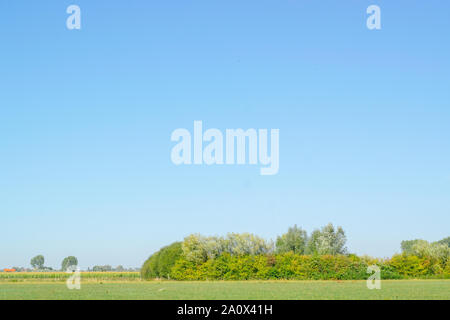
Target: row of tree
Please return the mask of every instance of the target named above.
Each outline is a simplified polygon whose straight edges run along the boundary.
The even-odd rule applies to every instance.
[[[187,236],[182,244],[182,250],[185,258],[189,261],[198,263],[213,259],[225,253],[232,255],[257,255],[273,253],[282,253],[291,252],[302,255],[307,254],[331,255],[344,254],[348,251],[345,246],[346,238],[344,230],[340,227],[335,228],[331,223],[319,229],[314,230],[309,237],[307,232],[296,225],[288,229],[288,232],[278,237],[275,243],[249,233],[231,233],[224,237],[211,236],[207,237],[197,234]]]
[[[347,253],[347,249],[345,245],[347,240],[345,233],[342,227],[335,228],[331,223],[319,229],[314,230],[309,237],[307,233],[296,225],[288,229],[288,232],[277,238],[276,245],[276,253],[282,253],[291,252],[302,255],[307,254],[312,255],[316,254],[323,255],[332,255],[345,254]]]
[[[37,255],[31,259],[30,263],[32,267],[32,269],[20,267],[12,267],[11,269],[15,270],[19,272],[42,271],[40,272],[49,271],[54,271],[53,268],[45,266],[45,259],[43,255]],[[89,269],[86,271],[101,272],[132,272],[139,271],[141,268],[126,268],[121,265],[117,266],[118,267],[113,267],[109,265],[97,265]],[[60,271],[66,271],[70,268],[76,268],[78,265],[78,259],[74,256],[65,257],[61,263],[61,267]]]
[[[289,228],[287,232],[277,238],[276,242],[266,240],[258,236],[248,233],[229,233],[226,237],[212,236],[203,236],[199,234],[193,234],[185,238],[183,242],[176,242],[162,249],[151,256],[146,261],[141,269],[142,278],[147,278],[167,277],[178,260],[183,260],[198,265],[225,255],[232,256],[255,256],[291,253],[299,255],[339,255],[346,254],[347,250],[345,246],[346,238],[344,230],[340,227],[334,227],[331,223],[321,228],[314,230],[310,235],[304,230],[296,226]]]
[[[429,242],[425,240],[420,239],[404,241],[401,244],[402,254],[416,256],[420,258],[429,258],[431,262],[446,263],[450,256],[450,237],[446,238],[436,242]]]
[[[405,277],[450,277],[450,237],[433,243],[423,240],[402,241],[402,254],[386,259],[379,259],[366,256],[360,257],[348,253],[346,246],[346,235],[342,228],[329,224],[309,234],[295,225],[273,242],[249,233],[231,233],[223,237],[194,234],[185,238],[183,242],[176,242],[160,250],[148,258],[141,269],[141,274],[143,279],[168,278],[180,280],[229,279],[276,279],[280,278],[303,279],[364,279],[367,266],[377,264],[383,271],[384,276],[393,279]]]
[[[109,265],[104,265],[100,266],[94,266],[92,269],[90,268],[89,267],[87,271],[98,272],[133,272],[141,270],[138,268],[126,268],[121,265],[117,266],[118,267],[113,267]]]
[[[44,265],[45,263],[45,259],[43,255],[37,255],[31,259],[30,263],[33,269],[37,271],[49,271],[53,270],[53,269]],[[78,260],[76,257],[72,256],[67,256],[69,257],[64,258],[61,264],[61,270],[65,271],[70,267],[77,267],[78,265]]]

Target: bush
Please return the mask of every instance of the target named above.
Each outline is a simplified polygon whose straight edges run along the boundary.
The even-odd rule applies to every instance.
[[[280,254],[275,256],[267,255],[251,255],[233,256],[227,253],[222,255],[218,258],[209,260],[202,264],[197,264],[183,259],[179,259],[172,270],[172,278],[178,280],[274,280],[278,279],[295,280],[324,280],[367,279],[367,264],[360,259],[344,256],[311,256],[297,255],[291,252],[284,254]]]
[[[388,264],[397,272],[401,275],[408,277],[418,277],[433,274],[432,270],[432,266],[429,260],[425,258],[420,258],[416,256],[403,254],[404,255],[395,255],[389,260]]]
[[[436,264],[431,264],[429,260],[409,255],[397,255],[388,260],[383,260],[363,257],[340,255],[336,256],[330,255],[300,255],[290,252],[285,254],[271,255],[245,255],[237,256],[226,253],[214,259],[210,259],[200,264],[188,261],[182,257],[177,261],[171,271],[171,277],[176,280],[275,280],[279,279],[290,280],[366,280],[369,276],[366,269],[371,265],[376,265],[380,267],[382,279],[431,278],[450,278],[450,263],[443,267]]]
[[[176,242],[163,248],[148,258],[144,264],[141,269],[141,277],[144,279],[150,279],[161,278],[170,279],[172,270],[176,262],[181,258],[182,254],[181,242]]]

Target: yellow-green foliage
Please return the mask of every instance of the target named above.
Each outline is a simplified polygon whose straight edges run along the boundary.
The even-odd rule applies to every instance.
[[[395,255],[389,259],[378,259],[366,256],[359,257],[353,254],[346,254],[344,231],[338,228],[337,233],[331,224],[314,232],[309,241],[315,240],[305,249],[305,232],[295,227],[277,241],[277,250],[273,250],[272,245],[261,238],[250,234],[230,234],[226,237],[206,237],[199,235],[192,235],[186,238],[182,244],[177,243],[163,249],[149,258],[141,269],[143,279],[159,278],[169,276],[175,280],[274,280],[278,279],[295,280],[366,280],[372,272],[374,264],[379,267],[382,279],[427,278],[450,279],[450,248],[444,243],[430,243],[422,240],[408,241],[402,243],[403,254]],[[322,238],[331,239],[327,244]]]
[[[449,265],[444,266],[430,263],[429,259],[408,255],[397,255],[387,260],[375,259],[367,257],[360,258],[354,255],[300,255],[290,252],[285,254],[269,255],[250,255],[234,256],[227,253],[202,263],[196,263],[182,258],[177,261],[171,271],[172,278],[176,280],[274,280],[278,279],[295,280],[364,280],[368,278],[367,268],[372,265],[379,265],[382,279],[423,278],[449,278]]]
[[[450,260],[448,260],[446,264],[445,268],[443,272],[444,274],[450,276]]]
[[[427,275],[433,275],[435,268],[428,258],[420,258],[416,256],[412,255],[408,255],[402,254],[404,255],[395,255],[390,259],[389,264],[396,269],[399,274],[409,277],[419,277]]]
[[[304,280],[309,279],[325,280],[332,279],[367,279],[367,264],[357,257],[340,255],[336,256],[327,255],[321,256],[313,256],[297,255],[292,253],[273,255],[255,255],[233,256],[228,254],[224,254],[215,259],[211,259],[203,263],[198,264],[182,259],[177,262],[172,270],[172,275],[173,279],[182,280],[255,280],[288,279]]]

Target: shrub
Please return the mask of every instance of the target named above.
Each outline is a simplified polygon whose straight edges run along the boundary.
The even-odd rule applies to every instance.
[[[215,259],[208,260],[207,262],[200,264],[194,263],[182,258],[177,262],[172,270],[172,278],[178,280],[271,280],[282,279],[305,280],[309,279],[322,280],[366,279],[368,275],[366,274],[367,266],[361,259],[344,256],[310,256],[298,255],[291,252],[284,254],[279,254],[275,256],[267,255],[248,255],[234,256],[226,253]]]
[[[165,278],[167,279],[171,277],[171,273],[173,268],[182,255],[182,250],[180,241],[163,248],[151,256],[147,260],[144,264],[141,270],[141,277],[144,279]]]
[[[404,255],[395,255],[390,259],[389,264],[397,272],[401,275],[408,277],[418,277],[430,274],[432,274],[432,270],[431,266],[430,261],[425,258],[420,258],[416,256],[403,254]]]
[[[203,263],[198,264],[187,260],[182,257],[177,261],[171,271],[171,277],[176,280],[275,280],[279,279],[292,280],[365,280],[370,276],[367,272],[368,266],[376,264],[380,267],[382,279],[427,278],[450,278],[450,263],[443,268],[436,264],[431,264],[429,260],[409,255],[397,255],[389,260],[385,260],[369,258],[360,258],[356,256],[335,255],[299,255],[289,252],[284,254],[270,255],[245,255],[237,256],[226,253],[214,259],[210,259]]]

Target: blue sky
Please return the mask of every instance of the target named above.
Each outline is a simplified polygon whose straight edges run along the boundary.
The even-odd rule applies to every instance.
[[[401,240],[419,238],[437,240],[450,235],[450,80],[449,3],[441,1],[385,1],[381,0],[313,1],[290,0],[166,1],[14,1],[0,2],[0,219],[0,267],[28,266],[32,256],[43,253],[49,266],[58,267],[65,256],[76,255],[82,267],[100,264],[139,266],[156,249],[196,232],[221,235],[230,232],[252,232],[272,240],[294,223],[310,231],[329,222],[342,226],[347,233],[349,251],[383,257],[398,252]],[[171,132],[179,127],[192,130],[193,120],[202,120],[205,128],[280,128],[280,173],[275,176],[261,176],[255,166],[174,166],[170,160]],[[366,8],[375,3],[382,9],[382,31],[369,31],[366,27]],[[73,3],[81,6],[82,30],[66,30],[66,8]]]

